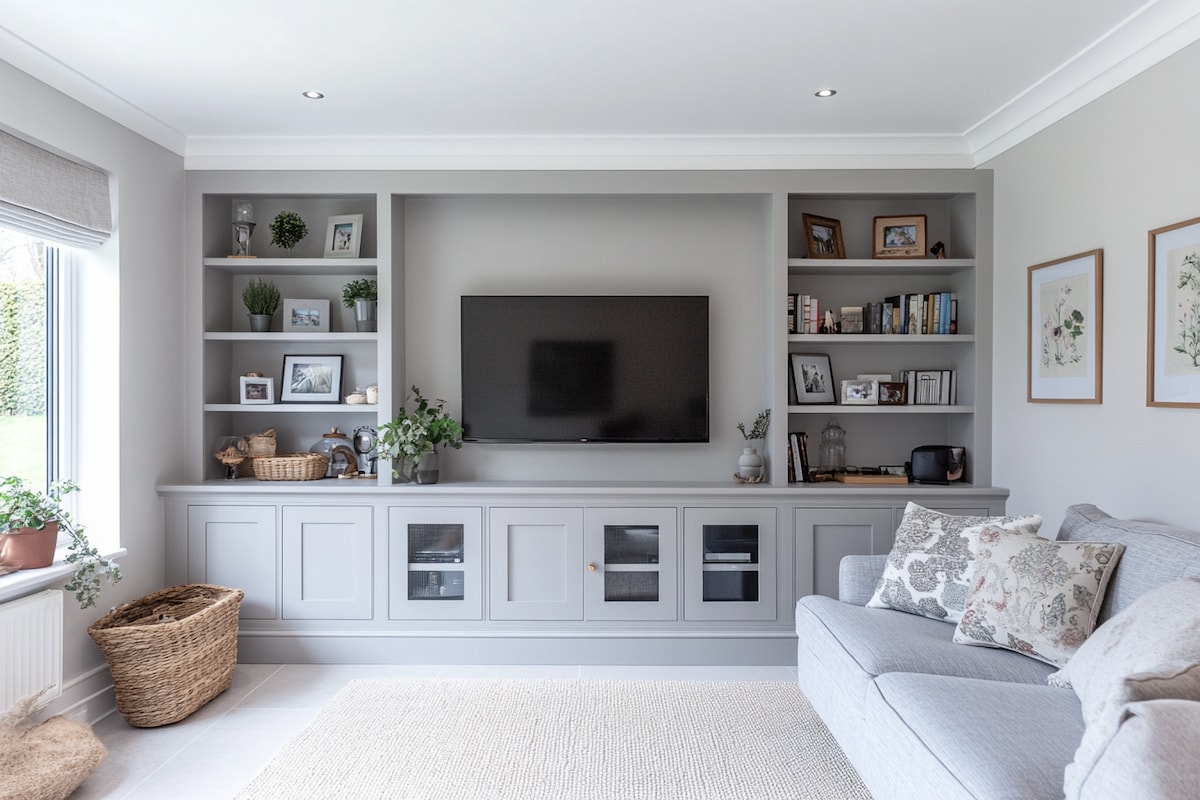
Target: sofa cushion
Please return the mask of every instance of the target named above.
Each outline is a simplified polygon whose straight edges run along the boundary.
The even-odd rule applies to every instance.
[[[1078,793],[1068,793],[1068,800],[1107,800],[1111,798],[1137,798],[1141,800],[1193,800],[1200,791],[1200,759],[1196,759],[1195,742],[1200,739],[1200,702],[1170,699],[1132,703],[1122,710],[1117,729],[1106,743],[1092,767],[1078,777]]]
[[[1163,698],[1200,700],[1200,579],[1183,578],[1149,591],[1112,619],[1100,626],[1063,669],[1048,678],[1048,683],[1072,686],[1080,700],[1087,731],[1066,774],[1067,793],[1077,790],[1082,777],[1092,768],[1102,749],[1117,729],[1123,708],[1128,703]]]
[[[943,676],[891,673],[875,679],[867,696],[866,725],[877,745],[875,758],[869,766],[856,765],[869,788],[880,798],[987,798],[991,800],[1035,800],[1039,798],[1061,798],[1063,767],[1068,763],[1084,728],[1077,699],[1071,692],[1050,687]],[[995,658],[1001,651],[987,651]]]
[[[874,608],[889,608],[954,623],[961,619],[975,557],[976,537],[979,526],[990,524],[1035,534],[1043,519],[1038,515],[990,517],[945,514],[909,502],[895,535],[893,547],[888,556],[884,571],[873,596],[867,605]]]
[[[887,609],[864,608],[816,595],[802,598],[796,607],[796,630],[801,650],[824,665],[830,689],[841,694],[846,711],[861,710],[865,692],[874,676],[892,672],[911,672],[984,678],[990,680],[1044,685],[1053,667],[1011,652],[961,647],[952,642],[953,628],[938,621]]]
[[[1058,666],[1065,664],[1095,628],[1097,614],[1111,575],[1118,564],[1125,545],[1089,542],[1058,542],[1011,532],[995,526],[983,526],[978,536],[978,552],[966,610],[953,635],[955,643],[1009,649]]]
[[[1147,591],[1181,577],[1200,577],[1200,532],[1154,523],[1115,519],[1092,504],[1081,504],[1068,507],[1057,540],[1119,542],[1127,547],[1120,566],[1111,581],[1097,622],[1102,623],[1118,613]]]

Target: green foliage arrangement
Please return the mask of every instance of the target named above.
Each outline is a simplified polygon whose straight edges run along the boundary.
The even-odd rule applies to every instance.
[[[416,408],[410,412],[403,405],[399,410],[395,419],[378,427],[378,451],[380,457],[391,461],[394,477],[411,479],[417,461],[424,455],[434,452],[438,445],[459,449],[462,445],[461,437],[463,432],[462,426],[445,412],[444,407],[446,401],[439,399],[431,401],[423,397],[418,387],[414,385],[411,389],[411,399]]]
[[[284,211],[279,213],[272,221],[269,226],[272,236],[270,244],[275,245],[289,251],[307,236],[307,226],[297,212]]]
[[[377,301],[377,280],[364,278],[351,281],[343,286],[343,305],[347,308],[353,308],[357,299]]]
[[[81,610],[94,606],[99,596],[101,576],[105,577],[114,585],[122,578],[118,565],[110,559],[103,558],[97,549],[91,545],[84,532],[84,527],[75,523],[70,514],[62,505],[62,498],[79,489],[73,481],[53,482],[46,493],[31,488],[20,477],[7,477],[0,485],[0,532],[18,528],[43,529],[47,523],[57,521],[61,530],[70,536],[69,551],[65,561],[74,565],[73,577],[63,588],[74,593]]]
[[[242,291],[242,300],[249,314],[264,314],[269,315],[274,314],[280,303],[281,299],[280,290],[271,282],[252,277]]]
[[[770,409],[765,409],[758,414],[750,430],[747,431],[744,423],[739,423],[737,427],[746,440],[764,439],[769,425]]]

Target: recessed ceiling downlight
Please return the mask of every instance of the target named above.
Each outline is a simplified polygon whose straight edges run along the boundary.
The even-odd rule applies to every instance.
[[[305,98],[312,99],[321,99],[325,97],[325,95],[318,91],[306,91],[302,93]]]
[[[831,97],[837,94],[837,92],[835,89],[825,88],[827,89],[822,89],[815,92],[815,96],[819,98],[826,98]]]

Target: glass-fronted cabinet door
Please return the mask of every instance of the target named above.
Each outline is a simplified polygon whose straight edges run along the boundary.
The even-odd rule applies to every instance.
[[[394,507],[389,509],[389,617],[393,619],[482,619],[481,559],[482,547],[482,508]]]
[[[684,512],[685,618],[699,620],[774,620],[776,616],[776,510],[772,508],[686,508]]]
[[[602,620],[677,620],[677,568],[678,558],[677,511],[673,508],[588,508],[586,517],[585,566],[585,597],[587,618]]]

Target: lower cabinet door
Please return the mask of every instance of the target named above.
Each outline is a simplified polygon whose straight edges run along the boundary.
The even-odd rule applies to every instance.
[[[685,508],[684,513],[684,617],[689,620],[749,620],[772,621],[776,619],[777,525],[775,508]]]
[[[590,620],[640,620],[673,621],[677,619],[677,587],[678,561],[677,512],[675,508],[590,508],[586,510],[585,569],[585,591],[586,617]]]
[[[508,508],[494,507],[489,510],[488,528],[489,596],[489,618],[499,620],[583,620],[583,508]]]
[[[795,588],[797,597],[818,594],[836,598],[838,594],[838,579],[841,558],[848,555],[886,554],[890,551],[895,530],[891,507],[854,507],[850,508],[796,508],[795,513]]]
[[[373,514],[370,506],[284,506],[282,512],[283,617],[287,619],[325,619],[364,620],[372,618],[373,586]]]
[[[477,507],[393,507],[388,510],[389,588],[389,618],[394,619],[455,619],[478,620],[482,618],[482,509]]]
[[[273,620],[279,618],[276,583],[278,546],[276,531],[276,507],[271,505],[190,505],[187,509],[187,578],[188,582],[213,584],[242,590],[244,594],[239,611],[240,618],[246,620]]]

